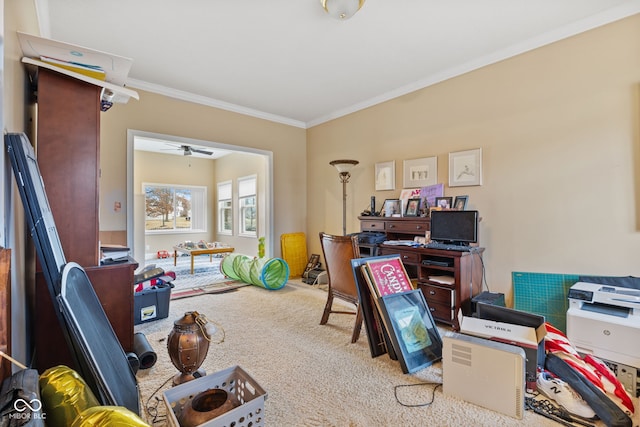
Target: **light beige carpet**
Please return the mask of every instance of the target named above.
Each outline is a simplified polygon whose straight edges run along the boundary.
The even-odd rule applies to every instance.
[[[171,385],[169,380],[177,371],[171,363],[166,350],[166,339],[175,321],[187,311],[197,311],[204,314],[219,327],[202,368],[209,374],[239,364],[269,393],[265,403],[264,419],[267,426],[348,426],[352,427],[389,426],[555,426],[559,424],[526,410],[524,420],[517,420],[444,395],[441,386],[436,390],[432,405],[423,407],[406,407],[397,402],[393,386],[426,382],[441,382],[441,363],[412,374],[403,375],[399,363],[384,355],[374,359],[370,357],[365,328],[357,344],[350,344],[354,316],[331,314],[328,325],[320,326],[319,322],[326,299],[326,291],[297,282],[274,292],[255,286],[246,286],[230,292],[171,301],[169,318],[136,326],[136,332],[143,332],[159,356],[156,365],[150,369],[139,371],[137,375],[144,405],[150,398],[151,406],[158,407],[159,419],[154,425],[165,425],[163,402],[156,401]],[[403,388],[398,394],[404,403],[414,405],[428,402],[432,399],[433,385]],[[491,393],[491,384],[487,384],[486,393]]]

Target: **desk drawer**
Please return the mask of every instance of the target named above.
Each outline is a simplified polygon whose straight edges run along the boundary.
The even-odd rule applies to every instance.
[[[405,251],[396,249],[396,247],[390,247],[387,246],[379,248],[379,255],[399,255],[404,265],[405,264],[418,265],[420,262],[420,254],[416,252],[410,251]]]
[[[385,225],[387,232],[394,233],[408,233],[418,235],[424,235],[425,232],[429,230],[429,224],[424,221],[400,221],[396,222],[388,221]]]
[[[385,222],[382,220],[361,220],[361,231],[384,231],[385,229]]]
[[[432,302],[441,304],[445,305],[449,307],[455,307],[455,290],[438,286],[423,283],[419,283],[419,287],[422,291],[428,303]]]
[[[455,321],[455,309],[450,307],[445,304],[439,304],[441,303],[427,301],[428,307],[434,319],[435,320],[440,321],[451,324]]]

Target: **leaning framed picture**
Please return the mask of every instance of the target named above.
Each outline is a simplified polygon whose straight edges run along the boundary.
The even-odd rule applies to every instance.
[[[382,314],[394,349],[402,368],[403,373],[411,373],[431,365],[442,358],[442,342],[441,338],[423,294],[420,289],[388,295],[379,298]]]
[[[390,161],[386,162],[375,163],[375,191],[391,190],[395,190],[395,161]]]
[[[475,186],[482,185],[482,148],[449,153],[449,187],[462,186]]]
[[[422,187],[437,184],[437,157],[431,157],[418,159],[404,160],[403,165],[403,188]]]
[[[409,217],[415,217],[419,216],[420,212],[420,207],[421,199],[419,198],[410,198],[407,202],[405,210],[404,216]]]

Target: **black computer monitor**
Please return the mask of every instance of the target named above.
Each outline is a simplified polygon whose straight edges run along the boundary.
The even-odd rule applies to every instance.
[[[478,239],[478,211],[471,210],[459,211],[450,210],[442,211],[431,211],[430,226],[430,240],[438,242],[460,245],[467,245],[471,243],[477,243]]]

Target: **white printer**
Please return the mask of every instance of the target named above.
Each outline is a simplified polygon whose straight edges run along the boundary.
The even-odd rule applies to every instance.
[[[632,396],[640,395],[638,380],[640,365],[640,290],[630,288],[582,282],[577,282],[570,289],[568,294],[569,306],[567,313],[567,336],[580,353],[593,355],[605,361],[614,372],[620,381]]]

